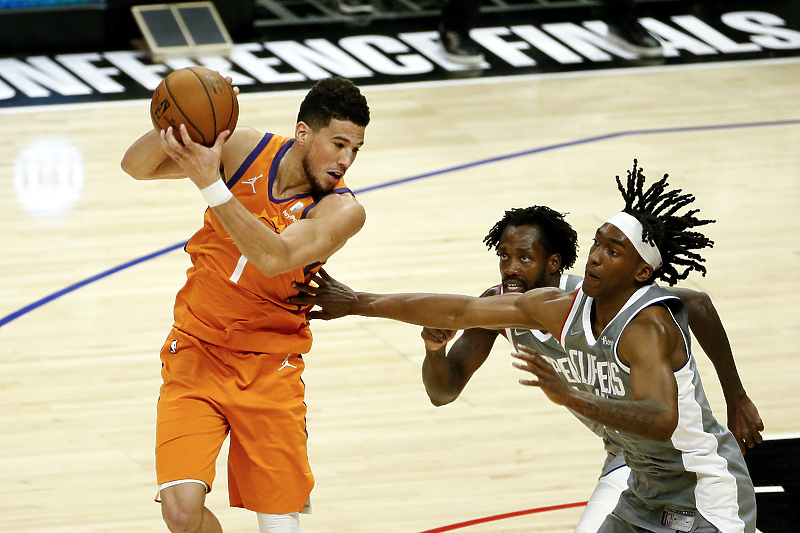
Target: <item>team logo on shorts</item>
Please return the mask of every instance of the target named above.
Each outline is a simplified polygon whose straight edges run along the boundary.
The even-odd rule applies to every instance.
[[[695,519],[695,512],[684,510],[675,510],[672,509],[663,511],[661,524],[677,531],[686,532],[691,532]]]
[[[287,367],[296,368],[298,368],[296,366],[289,363],[289,356],[287,355],[278,370],[282,370]]]

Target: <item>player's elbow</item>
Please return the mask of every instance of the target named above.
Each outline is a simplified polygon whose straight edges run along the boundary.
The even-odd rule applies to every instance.
[[[430,401],[433,406],[440,407],[448,404],[454,401],[458,396],[458,392],[454,392],[450,390],[440,382],[436,382],[423,373],[423,384]]]
[[[658,423],[653,425],[647,437],[655,441],[666,442],[670,441],[673,436],[678,425],[678,418],[677,412],[668,414],[666,413],[659,417]]]
[[[697,315],[711,315],[716,313],[715,309],[710,296],[706,292],[696,291],[692,296],[692,298],[686,303],[690,313],[694,313]]]
[[[431,404],[436,407],[440,407],[452,403],[458,396],[443,395],[439,395],[428,392],[428,394]]]
[[[121,170],[131,177],[137,180],[143,180],[152,179],[152,176],[147,175],[142,171],[141,166],[137,164],[137,158],[132,155],[130,149],[123,157],[120,164]]]
[[[120,164],[121,170],[127,174],[135,179],[139,179],[136,173],[136,169],[127,153],[126,153],[122,160]]]

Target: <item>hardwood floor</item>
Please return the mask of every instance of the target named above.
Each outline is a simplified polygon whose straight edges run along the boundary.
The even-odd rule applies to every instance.
[[[800,434],[797,397],[800,272],[800,98],[798,61],[761,61],[699,66],[365,88],[373,113],[365,147],[346,179],[368,211],[367,226],[327,263],[329,272],[354,288],[376,292],[427,291],[479,294],[498,280],[496,257],[482,245],[483,237],[508,208],[542,203],[565,212],[580,236],[581,252],[575,271],[580,274],[594,229],[623,206],[613,180],[638,158],[650,180],[669,172],[671,184],[694,193],[702,214],[718,221],[706,231],[716,242],[707,253],[708,276],[691,276],[685,285],[710,293],[727,327],[743,382],[766,422],[766,435]],[[160,381],[158,351],[170,327],[173,296],[183,283],[189,260],[179,247],[201,224],[204,201],[189,181],[146,183],[130,181],[118,167],[125,148],[150,126],[146,101],[128,103],[36,108],[0,113],[5,155],[0,166],[0,221],[4,228],[0,286],[0,501],[1,529],[21,533],[77,533],[165,531],[155,497],[153,458],[155,407]],[[599,442],[566,412],[535,391],[519,386],[506,346],[501,341],[454,405],[432,408],[421,385],[420,368],[423,352],[418,328],[384,320],[352,317],[314,325],[315,345],[308,357],[306,374],[310,454],[318,484],[312,493],[314,514],[302,519],[306,533],[412,533],[510,512],[587,500],[604,457]],[[240,123],[284,134],[291,131],[302,92],[242,96]],[[468,532],[572,531],[581,507],[526,515],[462,528]],[[222,454],[217,484],[207,500],[227,531],[256,531],[253,514],[228,507]],[[705,386],[718,418],[725,420],[724,402],[710,362],[697,351]],[[40,209],[46,199],[62,206]]]

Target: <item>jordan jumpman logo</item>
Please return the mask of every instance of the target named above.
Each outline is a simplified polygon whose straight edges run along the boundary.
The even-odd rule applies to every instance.
[[[253,190],[253,193],[256,193],[255,186],[256,181],[262,177],[263,177],[263,174],[261,174],[248,180],[243,181],[243,183],[250,184]]]
[[[286,367],[297,368],[296,366],[289,363],[289,356],[286,356],[282,364],[278,369],[279,371]]]

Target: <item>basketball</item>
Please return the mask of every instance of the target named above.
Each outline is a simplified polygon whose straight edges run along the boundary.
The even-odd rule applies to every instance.
[[[169,126],[173,127],[176,137],[180,142],[179,125],[185,124],[189,135],[193,141],[211,147],[220,133],[226,130],[233,132],[238,120],[239,109],[237,97],[232,87],[219,73],[203,67],[187,67],[172,72],[164,78],[153,93],[150,110],[152,123],[157,130],[166,130]]]

